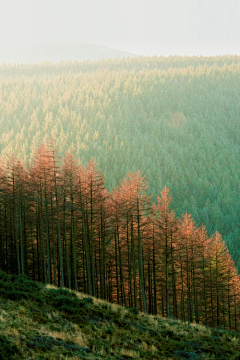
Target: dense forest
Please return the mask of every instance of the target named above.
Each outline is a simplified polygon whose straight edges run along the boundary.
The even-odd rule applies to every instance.
[[[72,153],[68,152],[61,158],[57,156],[53,141],[40,147],[35,153],[29,166],[23,164],[20,160],[13,156],[1,161],[0,172],[0,269],[8,273],[24,274],[35,280],[67,287],[129,307],[138,308],[145,312],[213,326],[223,326],[230,329],[239,330],[240,322],[240,279],[233,261],[219,233],[208,236],[205,226],[196,227],[191,215],[186,213],[181,217],[177,217],[171,207],[171,198],[168,188],[164,187],[155,204],[147,192],[147,182],[140,172],[130,172],[122,182],[110,192],[106,189],[103,177],[92,161],[85,166],[75,159]]]
[[[3,159],[12,154],[17,154],[26,164],[33,159],[36,149],[51,137],[55,140],[60,155],[71,150],[86,166],[90,159],[94,158],[97,166],[103,173],[107,190],[110,191],[120,184],[128,172],[139,170],[145,174],[149,185],[148,195],[153,195],[153,200],[157,205],[157,195],[166,185],[173,197],[173,206],[178,217],[185,212],[191,213],[197,226],[204,224],[211,237],[218,230],[229,248],[236,265],[240,267],[240,239],[239,230],[240,208],[240,147],[239,143],[240,133],[239,119],[240,109],[240,56],[200,57],[176,57],[145,57],[97,61],[72,62],[33,64],[1,64],[0,69],[0,149]]]

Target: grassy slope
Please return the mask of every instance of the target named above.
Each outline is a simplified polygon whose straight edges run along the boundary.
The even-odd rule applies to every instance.
[[[201,325],[187,323],[158,316],[150,316],[98,299],[86,297],[83,293],[72,292],[52,286],[45,286],[18,276],[10,276],[0,271],[0,359],[39,359],[169,359],[240,359],[240,334],[220,329],[211,329]]]

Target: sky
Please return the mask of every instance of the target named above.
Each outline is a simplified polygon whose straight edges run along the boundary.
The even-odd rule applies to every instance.
[[[229,53],[240,54],[240,0],[1,0],[0,9],[0,44],[32,44],[55,43],[93,43],[139,54],[146,55],[192,54],[203,55],[225,54]]]

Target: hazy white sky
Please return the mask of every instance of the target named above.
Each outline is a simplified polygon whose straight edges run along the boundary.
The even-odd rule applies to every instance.
[[[58,42],[69,43],[90,42],[109,46],[146,55],[174,53],[228,53],[240,53],[240,0],[0,0],[0,43],[33,43]]]

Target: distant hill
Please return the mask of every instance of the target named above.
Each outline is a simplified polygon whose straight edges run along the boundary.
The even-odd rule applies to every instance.
[[[96,60],[112,58],[116,58],[133,57],[137,56],[137,55],[126,52],[121,51],[104,46],[94,44],[86,43],[71,43],[69,44],[44,44],[28,45],[12,44],[4,45],[0,44],[0,63],[37,63],[49,61],[49,62],[72,61],[76,60],[80,61],[91,60]]]

